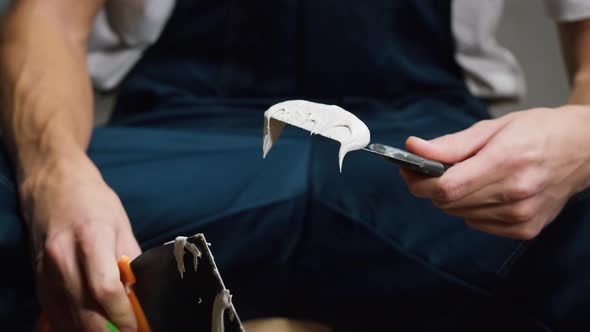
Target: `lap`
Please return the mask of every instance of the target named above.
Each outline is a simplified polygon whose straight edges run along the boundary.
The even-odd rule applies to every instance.
[[[424,263],[456,277],[479,288],[490,288],[496,282],[507,259],[520,243],[479,232],[466,227],[460,218],[450,216],[433,207],[430,201],[416,198],[410,194],[400,175],[398,167],[379,158],[361,151],[350,154],[344,165],[343,173],[339,174],[335,166],[334,153],[330,153],[332,147],[325,144],[315,144],[313,152],[312,179],[312,192],[318,203],[357,222],[388,241],[390,245]],[[408,136],[413,135],[428,139],[465,129],[481,118],[462,113],[460,109],[441,102],[425,100],[409,106],[398,112],[378,112],[366,114],[364,120],[371,129],[372,141],[403,148]]]
[[[240,283],[240,272],[256,270],[244,262],[277,262],[273,269],[267,269],[256,278],[265,282],[243,288],[258,289],[272,279],[277,288],[284,286],[278,297],[291,299],[283,315],[296,314],[304,318],[322,313],[314,319],[338,319],[347,310],[338,303],[351,308],[376,307],[361,303],[367,298],[384,309],[383,304],[425,313],[424,301],[444,308],[441,302],[432,301],[434,293],[423,293],[419,296],[407,290],[439,289],[438,298],[453,299],[448,302],[449,310],[457,310],[457,302],[464,309],[491,296],[491,288],[500,282],[502,272],[520,243],[469,230],[459,219],[446,216],[427,202],[415,199],[408,192],[394,166],[380,159],[362,152],[351,153],[345,161],[343,174],[338,173],[337,143],[309,135],[297,129],[287,127],[266,160],[260,159],[262,112],[237,114],[230,120],[246,126],[239,128],[213,124],[210,115],[205,121],[188,126],[186,120],[177,126],[171,118],[183,114],[182,109],[169,114],[160,114],[153,125],[143,117],[141,124],[156,134],[168,131],[161,124],[169,124],[178,139],[165,140],[139,139],[140,144],[149,141],[147,154],[162,153],[158,164],[152,167],[143,163],[135,170],[127,190],[116,188],[126,203],[125,192],[134,197],[144,178],[154,179],[155,174],[165,174],[167,180],[157,182],[141,200],[151,208],[144,210],[125,204],[132,219],[142,224],[136,226],[139,239],[143,236],[139,228],[149,233],[148,238],[161,237],[166,230],[169,238],[185,230],[205,232],[214,244],[235,243],[227,248],[214,247],[217,257],[228,257],[220,260],[221,269],[230,271],[228,284]],[[374,141],[401,147],[407,135],[418,135],[427,138],[466,128],[478,119],[436,101],[426,102],[386,113],[379,109],[358,113],[371,129]],[[298,197],[298,204],[289,206],[272,204],[275,197]],[[368,270],[350,271],[350,261],[370,262]],[[162,223],[162,213],[148,214],[162,209],[175,218]],[[252,241],[228,240],[233,234],[229,229]],[[449,313],[439,308],[436,317],[442,317]],[[242,211],[244,215],[232,214],[231,210]],[[246,216],[255,216],[256,221],[250,222]],[[258,304],[248,303],[247,308],[255,308]],[[269,235],[270,242],[263,238],[266,231]],[[179,197],[190,197],[190,204]],[[175,193],[163,197],[160,192]],[[112,181],[115,187],[122,181]],[[224,177],[219,183],[212,180]],[[412,297],[401,297],[402,292]],[[354,282],[354,288],[346,286]]]
[[[396,308],[400,320],[415,321],[430,316],[432,322],[463,316],[465,310],[492,307],[495,288],[503,282],[521,245],[517,242],[498,238],[466,228],[460,220],[444,215],[427,202],[410,197],[394,165],[362,152],[353,152],[346,158],[342,175],[338,173],[337,144],[288,127],[265,161],[261,158],[262,115],[258,114],[234,120],[235,125],[211,125],[212,121],[189,125],[181,118],[179,127],[108,127],[95,130],[89,152],[107,182],[121,198],[143,249],[157,245],[181,235],[203,232],[213,244],[213,251],[228,285],[233,291],[238,309],[244,318],[271,316],[307,316],[332,323],[344,314],[370,316],[370,310]],[[368,111],[359,114],[372,130],[373,141],[401,147],[408,134],[429,138],[468,127],[479,118],[460,113],[443,103],[425,101],[395,112]],[[0,173],[2,202],[1,215],[0,256],[24,265],[28,264],[23,226],[17,214],[16,192],[4,159]],[[31,280],[23,289],[32,294]]]
[[[587,314],[590,303],[590,265],[586,262],[590,262],[590,192],[588,190],[573,197],[555,221],[551,224],[535,239],[530,242],[527,249],[509,275],[507,282],[503,290],[504,296],[522,313],[534,317],[538,317],[556,331],[579,331],[581,326],[590,326],[590,318]]]
[[[503,271],[520,243],[468,229],[460,219],[446,215],[426,201],[411,196],[399,174],[398,167],[379,158],[361,151],[350,153],[345,160],[342,174],[338,173],[335,143],[316,140],[312,145],[312,158],[310,185],[312,203],[298,251],[297,280],[298,310],[308,315],[320,312],[336,323],[343,317],[382,317],[375,321],[376,325],[389,321],[391,326],[443,330],[459,324],[471,324],[468,320],[486,311],[490,314],[477,318],[491,321],[492,316],[503,312],[507,321],[515,321],[511,314],[494,304],[494,288],[502,283]],[[429,138],[464,129],[478,120],[442,103],[425,101],[396,112],[370,112],[358,114],[371,130],[372,141],[403,148],[405,139],[411,135]],[[451,324],[445,327],[441,321]]]

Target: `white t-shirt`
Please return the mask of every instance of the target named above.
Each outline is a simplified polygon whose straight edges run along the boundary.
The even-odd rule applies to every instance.
[[[456,44],[456,59],[463,70],[466,82],[471,92],[478,96],[490,99],[515,99],[523,96],[526,90],[523,71],[512,54],[495,40],[495,32],[501,17],[504,0],[452,0],[452,27]],[[108,0],[106,5],[97,17],[89,44],[88,66],[95,86],[100,90],[109,90],[115,88],[134,65],[141,57],[146,48],[156,42],[173,10],[175,0],[136,0],[116,1]],[[590,17],[590,0],[544,0],[549,16],[556,21],[575,21]]]

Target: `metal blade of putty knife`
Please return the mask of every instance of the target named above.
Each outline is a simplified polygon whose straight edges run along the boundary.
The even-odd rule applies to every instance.
[[[201,233],[186,239],[188,243],[196,245],[200,254],[195,272],[193,262],[194,257],[187,251],[183,258],[186,269],[181,279],[174,253],[174,243],[169,243],[146,251],[131,262],[131,268],[135,276],[136,281],[133,289],[140,303],[151,328],[151,332],[176,331],[183,331],[208,332],[212,331],[214,303],[217,296],[222,292],[227,292],[205,238]],[[229,307],[223,311],[222,321],[226,332],[243,332],[243,327],[234,306],[230,303]]]

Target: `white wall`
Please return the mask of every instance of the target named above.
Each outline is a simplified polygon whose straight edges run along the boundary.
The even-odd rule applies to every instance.
[[[517,103],[497,106],[492,110],[494,114],[498,115],[508,111],[543,106],[556,106],[561,104],[566,100],[569,88],[566,76],[565,67],[562,61],[556,24],[547,17],[542,1],[530,1],[506,0],[503,18],[497,34],[498,41],[512,51],[519,61],[525,71],[528,90],[526,97]]]

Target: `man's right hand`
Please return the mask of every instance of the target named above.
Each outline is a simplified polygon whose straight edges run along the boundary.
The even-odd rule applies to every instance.
[[[36,257],[35,261],[40,301],[55,331],[106,331],[106,318],[122,329],[135,329],[136,324],[131,306],[119,277],[117,260],[120,255],[137,256],[140,251],[119,198],[105,183],[97,169],[85,154],[93,126],[93,93],[86,60],[88,40],[92,25],[105,0],[13,0],[0,23],[0,121],[3,138],[14,164],[21,197],[21,208],[31,231]]]
[[[38,291],[41,303],[54,331],[106,331],[107,318],[123,331],[135,331],[137,324],[124,287],[121,283],[116,261],[122,254],[134,258],[142,253],[133,234],[127,215],[118,197],[102,178],[98,170],[85,155],[67,160],[47,161],[37,170],[22,182],[21,195],[23,213],[32,233]]]

